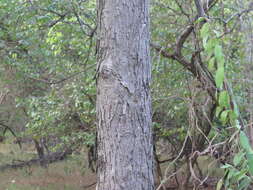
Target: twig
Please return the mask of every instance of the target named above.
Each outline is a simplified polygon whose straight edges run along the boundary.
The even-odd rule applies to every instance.
[[[94,183],[87,185],[81,187],[85,189],[86,189],[91,187],[97,184],[97,182],[94,182]]]

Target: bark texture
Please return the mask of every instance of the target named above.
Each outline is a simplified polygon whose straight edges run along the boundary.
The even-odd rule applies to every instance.
[[[246,107],[246,110],[248,114],[248,118],[249,122],[248,127],[248,136],[250,140],[251,145],[253,148],[253,85],[252,87],[253,81],[253,31],[253,22],[252,15],[250,12],[249,14],[241,18],[242,30],[243,35],[244,33],[245,47],[245,53],[243,62],[245,66],[245,74],[244,72],[245,77],[244,82],[244,86],[246,89],[248,99]],[[245,9],[250,8],[251,8],[252,4],[252,2],[248,3],[247,1],[242,1],[238,2],[240,3],[239,5]]]
[[[153,167],[153,154],[151,120],[151,102],[149,86],[150,86],[151,72],[149,49],[149,0],[97,0],[98,6],[98,40],[97,45],[98,55],[97,78],[97,107],[98,129],[98,177],[97,190],[154,190]]]

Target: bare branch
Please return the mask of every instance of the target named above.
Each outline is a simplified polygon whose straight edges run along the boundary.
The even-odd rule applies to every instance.
[[[152,43],[149,45],[164,57],[175,60],[182,64],[183,66],[192,72],[195,72],[192,70],[191,63],[189,62],[181,56],[180,55],[179,57],[177,53],[173,53],[171,54],[166,51],[166,49],[160,46],[153,43]]]
[[[4,134],[8,131],[6,130],[10,131],[13,136],[17,139],[18,139],[17,134],[16,136],[15,132],[11,129],[12,128],[2,123],[0,123],[0,127],[4,128],[3,135],[6,135]],[[18,140],[18,143],[21,150],[22,146],[20,142]]]
[[[199,17],[205,17],[205,13],[201,0],[194,0],[196,8],[197,8],[198,16]]]

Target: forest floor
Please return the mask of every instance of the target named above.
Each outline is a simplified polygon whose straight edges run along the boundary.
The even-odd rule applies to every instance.
[[[85,190],[95,190],[96,175],[87,167],[88,164],[87,157],[84,150],[82,154],[73,154],[63,161],[60,161],[49,165],[49,167],[45,168],[38,166],[25,167],[20,169],[10,169],[3,172],[0,171],[0,190]],[[36,157],[36,153],[32,145],[25,145],[23,149],[24,150],[20,150],[17,145],[11,144],[5,143],[7,144],[0,144],[0,165],[3,165],[9,163],[13,160],[27,160]],[[216,188],[214,187],[203,188],[209,190],[213,190]],[[94,185],[87,187],[92,184]],[[169,184],[172,186],[174,184]]]
[[[9,169],[2,172],[0,170],[0,190],[85,190],[91,190],[95,189],[95,184],[89,188],[83,188],[96,182],[96,175],[90,171],[87,167],[87,159],[85,154],[73,154],[63,161],[60,161],[49,165],[49,167],[45,168],[38,166],[25,167],[20,169]],[[36,153],[32,146],[26,145],[22,152],[17,145],[9,144],[0,144],[0,165],[3,165],[9,163],[13,160],[27,160],[36,157]]]

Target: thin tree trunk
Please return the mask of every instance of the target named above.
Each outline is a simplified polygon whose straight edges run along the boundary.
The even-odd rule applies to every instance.
[[[40,161],[40,165],[44,167],[45,165],[44,154],[44,150],[43,146],[38,140],[34,139],[33,140],[35,144],[35,147],[37,151],[38,157]]]
[[[248,85],[247,84],[248,88],[247,90],[248,92],[248,99],[249,99],[248,103],[247,111],[249,114],[249,134],[251,146],[253,147],[253,84],[253,40],[253,28],[252,23],[253,19],[248,14],[248,18],[243,22],[244,26],[244,31],[246,34],[245,40],[246,42],[246,57],[245,55],[246,61],[246,77]]]
[[[251,146],[253,147],[253,29],[252,22],[253,20],[250,16],[247,23],[245,23],[246,31],[246,39],[247,43],[246,50],[247,55],[246,56],[247,61],[246,68],[246,78],[248,82],[248,99],[249,99],[248,103],[249,103],[246,111],[249,113],[249,134]]]
[[[97,44],[98,52],[97,81],[97,103],[98,133],[98,177],[97,190],[154,190],[153,167],[153,148],[151,122],[151,101],[149,88],[151,75],[151,70],[149,50],[149,17],[148,12],[149,4],[149,0],[97,0],[98,6],[98,40]]]
[[[253,28],[252,21],[253,23],[252,14],[249,13],[249,14],[241,18],[242,20],[241,24],[242,24],[241,30],[244,35],[245,54],[244,59],[243,61],[245,66],[245,70],[244,75],[245,75],[245,79],[243,82],[247,92],[247,101],[246,110],[248,114],[248,128],[247,132],[252,148],[253,146],[253,84],[253,55]],[[239,0],[238,2],[239,6],[243,9],[246,9],[253,5],[251,4],[253,3],[243,0]]]

